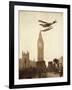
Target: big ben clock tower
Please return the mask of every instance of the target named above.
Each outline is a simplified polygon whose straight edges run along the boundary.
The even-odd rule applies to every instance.
[[[38,39],[37,43],[37,47],[38,51],[37,55],[38,53],[37,59],[38,57],[38,61],[43,61],[44,59],[44,44],[41,32],[40,30]]]

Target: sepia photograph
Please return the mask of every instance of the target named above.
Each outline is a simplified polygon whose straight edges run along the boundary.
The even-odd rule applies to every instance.
[[[36,78],[43,78],[47,77],[45,78],[62,77],[63,75],[63,49],[64,51],[63,44],[64,44],[63,39],[64,36],[63,35],[64,32],[63,27],[63,13],[61,12],[40,12],[28,11],[20,10],[18,14],[19,22],[18,21],[19,29],[19,48],[18,46],[19,50],[19,79]]]

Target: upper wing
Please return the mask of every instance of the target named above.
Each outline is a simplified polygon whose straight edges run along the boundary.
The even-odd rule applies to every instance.
[[[47,22],[40,20],[37,21],[44,23],[48,23]]]

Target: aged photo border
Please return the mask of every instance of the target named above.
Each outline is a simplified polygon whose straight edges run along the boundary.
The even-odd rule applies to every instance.
[[[70,5],[66,5],[56,4],[51,4],[41,3],[37,3],[23,2],[16,2],[10,1],[9,4],[9,88],[21,88],[36,87],[51,86],[65,85],[69,85],[70,83]],[[14,7],[17,6],[29,6],[40,7],[44,7],[48,8],[46,7],[55,8],[62,8],[60,9],[64,8],[67,9],[67,81],[63,82],[58,82],[46,83],[32,84],[21,84],[17,85],[15,84],[15,80],[14,73],[15,75],[14,68],[15,68],[14,63],[15,65],[14,60],[14,56],[15,58],[14,53],[15,53],[14,50],[15,49],[14,45],[15,39],[14,35],[15,29],[14,30],[15,24],[14,19],[15,19],[14,15],[15,11],[14,13]]]

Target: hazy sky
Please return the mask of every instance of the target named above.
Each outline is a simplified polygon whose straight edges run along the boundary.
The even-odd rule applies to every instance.
[[[46,32],[42,32],[42,36],[44,41],[44,57],[45,61],[52,60],[54,58],[60,58],[58,57],[63,56],[63,36],[64,38],[63,33],[63,13],[47,12],[42,12],[26,11],[19,11],[19,15],[18,13],[19,17],[19,58],[23,57],[22,56],[22,51],[26,52],[29,51],[30,55],[30,59],[33,60],[33,59],[37,60],[37,41],[39,34],[40,30],[41,30],[44,28],[40,26],[38,20],[43,20],[49,22],[53,22],[55,20],[58,22],[52,25],[53,26],[53,30],[52,28],[51,30]]]

